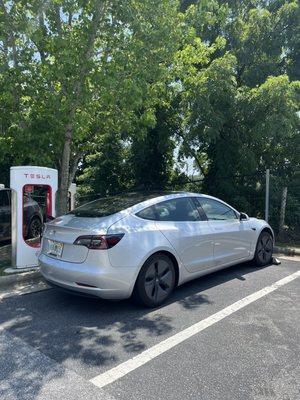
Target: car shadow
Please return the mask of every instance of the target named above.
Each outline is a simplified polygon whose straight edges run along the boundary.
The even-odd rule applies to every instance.
[[[178,313],[196,309],[211,302],[208,295],[204,293],[208,289],[236,279],[243,281],[247,280],[246,275],[259,269],[251,263],[245,263],[207,275],[176,288],[169,301],[158,309],[153,310],[136,305],[130,300],[114,302],[71,295],[54,289],[5,299],[0,302],[0,322],[10,334],[14,335],[30,346],[70,369],[79,370],[90,378],[94,370],[100,373],[113,366],[126,360],[156,343],[159,336],[161,341],[172,334],[176,326],[176,319],[180,317]],[[42,389],[43,381],[34,378],[28,383],[29,376],[24,365],[24,370],[20,367],[17,355],[12,354],[10,362],[15,365],[18,372],[18,379],[32,386],[32,399]],[[175,303],[179,304],[179,309],[172,313],[164,312]],[[9,378],[6,384],[7,390],[13,390],[9,385]]]

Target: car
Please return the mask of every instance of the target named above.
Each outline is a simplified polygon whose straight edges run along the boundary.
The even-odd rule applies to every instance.
[[[43,218],[41,210],[38,203],[30,197],[30,195],[26,193],[23,197],[24,211],[24,238],[29,239],[39,237],[42,230]],[[6,242],[11,240],[11,190],[4,188],[0,188],[0,243]]]
[[[79,294],[99,297],[105,299],[124,299],[132,296],[145,306],[154,307],[161,305],[170,295],[176,286],[209,273],[249,260],[254,260],[259,267],[271,263],[274,241],[274,232],[266,221],[249,217],[244,213],[238,211],[223,201],[214,197],[202,194],[184,192],[158,193],[142,193],[136,192],[98,199],[77,208],[65,215],[45,224],[39,258],[40,269],[43,276],[50,285]]]

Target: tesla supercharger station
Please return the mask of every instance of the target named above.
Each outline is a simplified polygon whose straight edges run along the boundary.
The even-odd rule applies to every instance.
[[[38,234],[42,224],[50,217],[55,217],[55,198],[58,187],[58,174],[57,170],[45,167],[31,166],[20,166],[18,167],[11,167],[10,172],[10,186],[12,190],[12,262],[14,267],[21,268],[32,267],[37,265],[37,256],[40,250],[40,234]]]

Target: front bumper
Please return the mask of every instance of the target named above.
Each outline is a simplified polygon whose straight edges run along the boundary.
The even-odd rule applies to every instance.
[[[97,263],[92,259],[93,263],[89,263],[89,256],[84,263],[73,263],[64,261],[50,257],[45,254],[41,253],[39,257],[39,264],[41,273],[45,280],[54,286],[58,286],[63,289],[77,293],[105,299],[124,299],[130,297],[132,293],[138,271],[137,268],[112,267],[109,262],[108,258],[102,257],[101,263]]]

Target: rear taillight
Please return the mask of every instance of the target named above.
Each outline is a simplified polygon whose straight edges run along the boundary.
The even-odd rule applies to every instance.
[[[84,246],[90,249],[97,250],[109,249],[113,247],[121,240],[124,235],[124,233],[120,233],[122,234],[100,235],[90,235],[80,236],[74,241],[74,245],[79,245]]]

